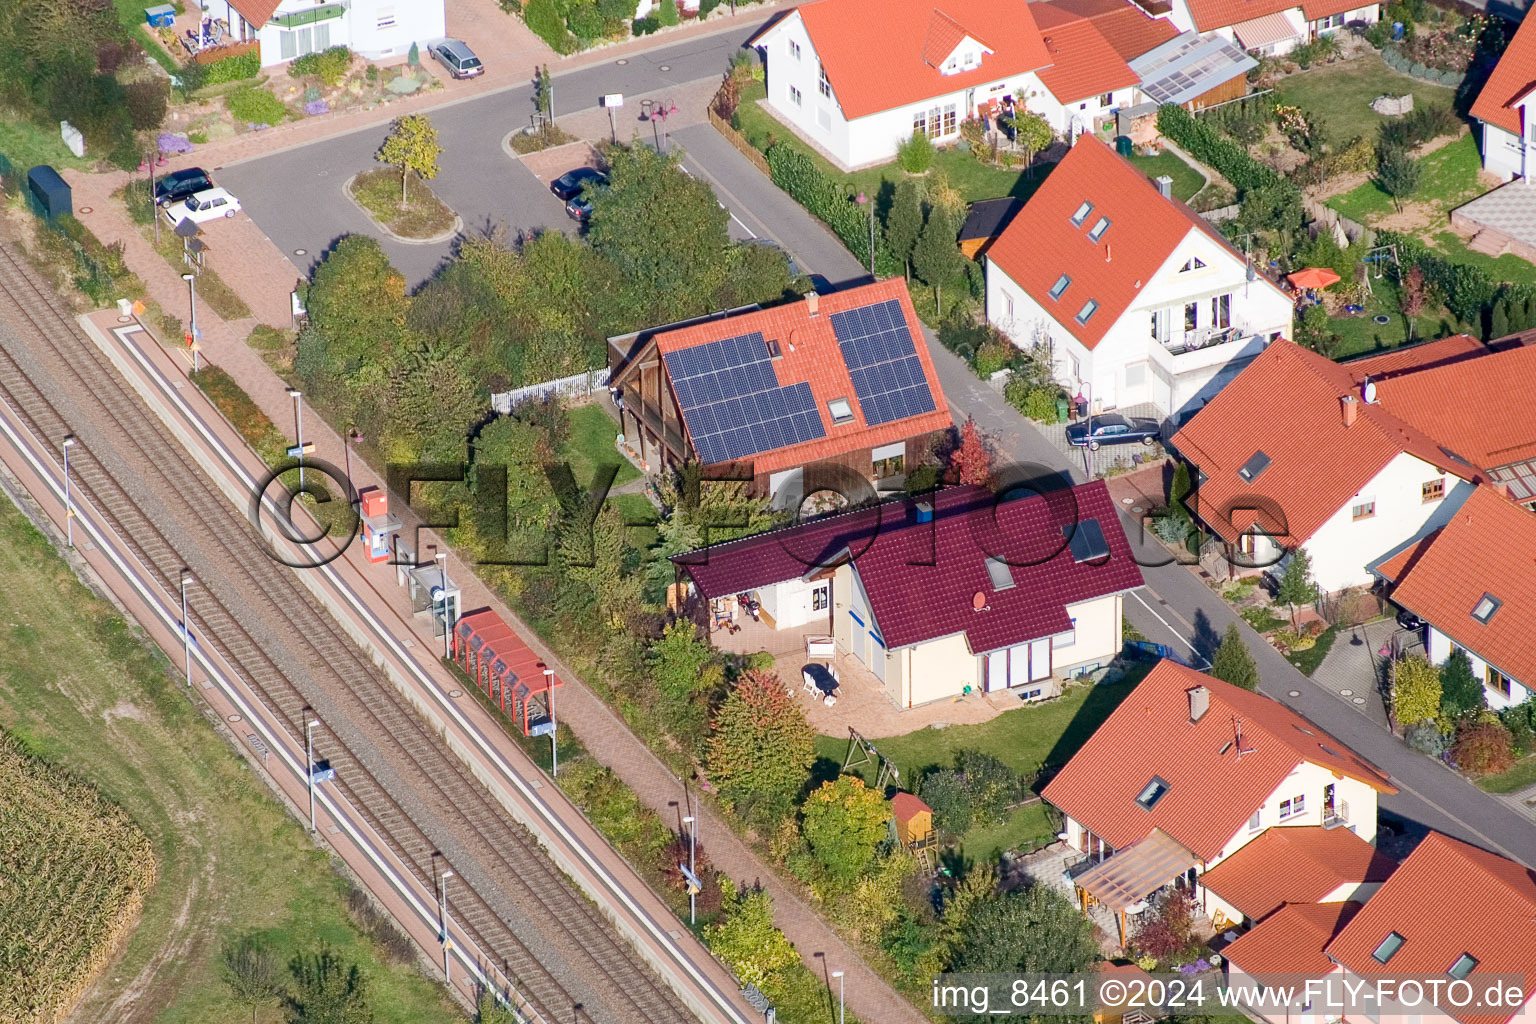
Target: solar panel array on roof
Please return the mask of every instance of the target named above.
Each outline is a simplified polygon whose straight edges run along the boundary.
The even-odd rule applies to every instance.
[[[786,387],[779,385],[764,336],[759,331],[663,354],[700,463],[708,465],[737,459],[825,436],[825,428],[808,382],[801,382]]]
[[[906,320],[898,300],[887,301],[833,314],[830,319],[867,425],[873,426],[933,411],[936,406]]]

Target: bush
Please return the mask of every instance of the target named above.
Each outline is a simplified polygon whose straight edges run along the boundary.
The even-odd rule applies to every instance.
[[[1462,770],[1480,774],[1498,773],[1507,770],[1514,762],[1510,731],[1497,719],[1464,724],[1459,728],[1451,752],[1451,758]]]
[[[1130,946],[1138,956],[1149,956],[1161,961],[1166,961],[1187,950],[1193,940],[1194,904],[1185,890],[1174,888],[1166,891],[1141,918]]]
[[[972,365],[976,375],[986,381],[995,373],[1006,368],[1013,361],[1014,347],[1005,341],[992,340],[984,343],[977,349]]]
[[[1536,751],[1536,701],[1528,700],[1519,704],[1510,706],[1498,712],[1499,719],[1510,732],[1512,751],[1519,756],[1524,756]]]
[[[603,37],[605,21],[595,2],[588,1],[573,4],[567,16],[567,26],[581,40],[595,40]]]
[[[951,769],[939,769],[922,776],[918,795],[932,808],[935,828],[953,836],[960,836],[967,832],[973,823],[974,811],[968,791],[958,772]]]
[[[1004,820],[1009,809],[1019,800],[1023,786],[1019,776],[1003,762],[994,756],[975,750],[962,750],[956,753],[956,768],[964,784],[976,819],[983,824],[997,824]]]
[[[1426,755],[1438,758],[1442,756],[1447,748],[1446,738],[1435,721],[1423,721],[1409,726],[1404,733],[1405,741],[1411,749]]]
[[[1004,389],[1005,400],[1022,414],[1031,419],[1044,423],[1056,422],[1058,414],[1056,404],[1058,391],[1035,383],[1020,374],[1013,374],[1005,384]]]
[[[142,131],[157,128],[164,119],[169,99],[166,86],[160,80],[147,80],[124,85],[124,100],[134,129]]]
[[[339,85],[346,77],[351,65],[353,54],[346,46],[334,46],[321,51],[303,55],[290,62],[288,72],[293,77],[317,76],[327,85],[333,87]]]
[[[287,345],[293,340],[290,333],[264,324],[258,324],[251,330],[246,342],[253,348],[264,351],[273,351],[281,349]]]
[[[1239,193],[1239,200],[1244,204],[1243,227],[1249,230],[1287,230],[1299,226],[1301,218],[1301,193],[1298,186],[1251,156],[1244,145],[1226,136],[1216,124],[1196,117],[1177,105],[1164,105],[1159,110],[1157,124],[1160,133],[1201,161],[1216,169]]]
[[[680,20],[680,14],[678,8],[677,0],[657,0],[657,5],[655,13],[658,23],[661,27],[669,27],[678,24]]]
[[[258,87],[247,86],[233,92],[226,98],[228,108],[236,121],[252,124],[274,125],[280,123],[286,115],[286,108],[274,95]]]
[[[923,174],[931,168],[935,153],[932,142],[924,132],[914,130],[913,134],[897,146],[897,162],[903,171],[912,174]]]
[[[573,52],[576,47],[576,40],[568,30],[564,19],[554,0],[529,0],[524,10],[524,20],[527,27],[538,35],[558,53],[565,54]]]
[[[188,89],[194,90],[204,86],[221,84],[256,77],[260,72],[260,55],[258,49],[253,49],[244,54],[223,58],[206,65],[188,65],[180,69],[180,76]],[[187,81],[187,72],[193,67],[200,67],[206,70],[198,77],[202,79],[196,86]]]
[[[633,35],[638,37],[647,35],[656,32],[660,26],[656,18],[652,16],[645,16],[647,17],[634,19],[631,27]]]

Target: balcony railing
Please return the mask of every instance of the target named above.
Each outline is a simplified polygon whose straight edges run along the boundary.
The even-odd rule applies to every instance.
[[[1350,826],[1348,802],[1342,801],[1337,801],[1331,810],[1325,808],[1322,823],[1323,829],[1333,829]]]
[[[1178,355],[1234,341],[1240,341],[1252,336],[1252,332],[1245,328],[1236,326],[1221,328],[1212,327],[1180,332],[1174,332],[1168,340],[1160,343],[1171,355]]]

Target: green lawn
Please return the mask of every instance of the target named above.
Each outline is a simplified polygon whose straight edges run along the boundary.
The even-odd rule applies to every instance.
[[[977,863],[993,861],[999,853],[1010,850],[1028,850],[1046,845],[1054,839],[1059,827],[1052,819],[1046,805],[1039,800],[1013,810],[1005,821],[999,825],[973,827],[963,838],[961,845],[966,857]]]
[[[1477,780],[1477,785],[1486,791],[1494,793],[1505,794],[1516,792],[1536,784],[1536,755],[1531,755],[1518,762],[1510,769],[1502,773],[1483,777]]]
[[[737,116],[742,133],[755,148],[766,150],[769,140],[783,143],[810,156],[829,179],[845,181],[850,194],[862,191],[879,195],[884,184],[893,187],[904,175],[894,162],[848,174],[836,169],[757,102],[767,95],[763,83],[752,83],[743,88]],[[942,172],[967,201],[1008,196],[1027,199],[1043,180],[1048,168],[1038,166],[1027,173],[983,165],[969,153],[950,148],[938,151],[930,174]]]
[[[1378,56],[1371,54],[1353,60],[1315,67],[1286,77],[1275,86],[1275,97],[1279,102],[1304,108],[1322,121],[1328,141],[1338,145],[1360,136],[1374,139],[1378,125],[1385,119],[1370,108],[1370,102],[1381,95],[1414,94],[1416,104],[1452,105],[1454,90],[1420,81],[1390,69]]]
[[[1373,293],[1364,302],[1365,312],[1358,316],[1330,318],[1330,327],[1341,339],[1335,358],[1344,359],[1400,346],[1409,340],[1406,321],[1399,309],[1398,289],[1385,274],[1381,280],[1372,279]],[[1413,341],[1422,341],[1457,333],[1461,328],[1442,306],[1421,314],[1417,320]],[[1373,318],[1377,315],[1386,315],[1390,321],[1379,325]]]
[[[1485,191],[1477,179],[1481,164],[1475,137],[1470,133],[1419,160],[1421,180],[1410,201],[1431,203],[1439,214],[1448,215],[1450,211]],[[1353,220],[1370,224],[1393,213],[1395,209],[1392,199],[1375,181],[1369,181],[1348,192],[1328,200],[1327,205]]]
[[[1321,664],[1338,635],[1337,627],[1329,627],[1319,636],[1313,647],[1287,655],[1287,659],[1306,676],[1310,677]]]
[[[0,571],[9,582],[0,599],[9,642],[0,646],[0,722],[31,750],[97,787],[105,798],[123,808],[153,843],[161,877],[145,901],[140,922],[126,942],[107,982],[75,1011],[79,1019],[105,1018],[110,1002],[130,989],[143,989],[137,1013],[160,1024],[230,1024],[251,1019],[249,1010],[233,1002],[219,974],[219,949],[226,938],[256,932],[273,946],[280,964],[325,942],[369,974],[378,1024],[447,1024],[465,1019],[414,964],[394,962],[354,924],[348,910],[349,884],[333,870],[330,861],[192,705],[174,668],[108,605],[79,584],[45,539],[8,502],[0,499]],[[264,1022],[278,1020],[277,1006],[271,1002],[260,1011]],[[24,940],[6,933],[0,914],[0,943]]]
[[[1536,283],[1536,265],[1515,255],[1507,254],[1494,258],[1470,250],[1459,236],[1447,229],[1434,234],[1432,241],[1434,246],[1454,262],[1482,267],[1497,281],[1527,284]]]
[[[0,155],[11,163],[14,173],[24,176],[31,167],[40,164],[50,164],[57,168],[88,169],[92,161],[75,157],[62,142],[56,123],[52,129],[39,126],[4,110],[0,115]]]
[[[1131,157],[1131,163],[1150,178],[1167,175],[1173,179],[1173,193],[1179,199],[1187,203],[1205,186],[1205,180],[1202,174],[1172,152],[1166,150],[1154,157],[1136,155]]]
[[[618,463],[619,471],[614,481],[615,487],[640,478],[640,472],[618,452],[614,443],[620,428],[601,405],[593,403],[574,408],[570,414],[570,432],[564,453],[577,483],[584,488],[590,487],[597,465]]]

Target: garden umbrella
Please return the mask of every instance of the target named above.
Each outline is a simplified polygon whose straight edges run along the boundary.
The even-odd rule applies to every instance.
[[[1296,287],[1302,289],[1322,289],[1340,281],[1340,276],[1333,271],[1326,268],[1306,268],[1288,275],[1288,280]]]

